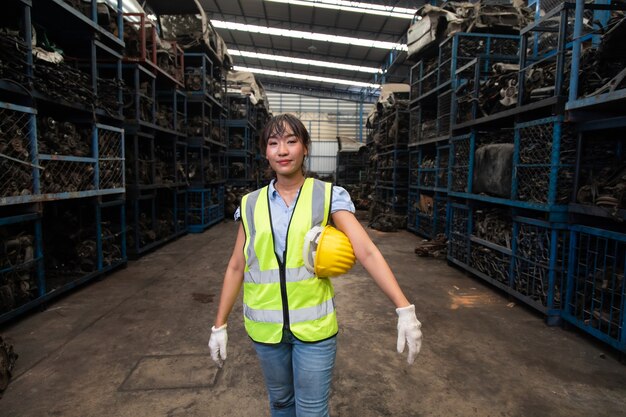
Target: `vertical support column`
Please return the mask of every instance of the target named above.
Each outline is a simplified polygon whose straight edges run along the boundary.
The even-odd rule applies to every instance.
[[[579,65],[580,64],[581,48],[582,38],[581,40],[584,9],[585,0],[576,0],[575,17],[573,39],[572,56],[569,91],[569,101],[571,102],[577,99],[578,93]],[[563,66],[560,70],[557,66],[557,74],[563,74]],[[559,46],[561,46],[561,41],[559,38]],[[561,92],[558,88],[556,91]],[[562,52],[560,48],[558,52]]]

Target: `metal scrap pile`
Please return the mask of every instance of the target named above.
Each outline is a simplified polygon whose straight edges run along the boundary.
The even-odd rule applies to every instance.
[[[90,157],[92,154],[91,145],[91,129],[81,129],[71,122],[60,122],[53,118],[44,116],[38,119],[38,150],[40,154],[85,157]],[[42,193],[53,193],[83,191],[94,189],[94,167],[91,163],[55,160],[40,161],[44,169],[40,172],[41,188]]]
[[[0,109],[0,196],[11,196],[30,195],[33,191],[33,171],[31,163],[32,157],[29,135],[29,121],[30,117],[28,114],[15,112],[4,109]]]
[[[370,214],[371,221],[369,221],[368,226],[374,229],[385,232],[394,232],[398,230],[406,229],[407,219],[407,215],[401,215],[389,213],[381,213],[372,217]],[[370,212],[372,211],[370,208]]]
[[[211,86],[210,82],[211,78],[207,77],[203,72],[202,67],[187,67],[185,70],[185,85],[187,90],[191,91],[195,91],[210,90]]]
[[[586,97],[626,88],[626,50],[622,42],[626,37],[626,17],[623,12],[614,11],[605,31],[602,35],[602,39],[598,48],[588,48],[584,50],[581,58],[579,78],[579,95]]]
[[[156,103],[155,123],[156,125],[165,129],[171,130],[175,130],[174,121],[174,110],[173,105],[159,102]]]
[[[155,146],[155,159],[154,163],[155,167],[155,173],[154,184],[167,185],[171,185],[183,183],[187,182],[187,173],[183,163],[173,148],[171,144],[165,144],[157,143]]]
[[[418,9],[415,15],[414,22],[407,31],[407,43],[409,56],[419,54],[439,44],[446,38],[458,32],[517,33],[534,20],[534,15],[532,10],[526,7],[516,6],[509,4],[493,4],[493,2],[461,2],[449,1],[438,7],[427,4]]]
[[[225,217],[228,219],[232,219],[236,210],[240,205],[242,197],[246,194],[253,191],[253,188],[249,187],[245,187],[227,186],[225,196]]]
[[[52,117],[40,116],[37,118],[38,126],[38,150],[39,154],[59,155],[68,155],[82,157],[89,157],[92,155],[91,144],[92,140],[91,129],[81,129],[75,124],[67,121],[61,122]]]
[[[106,221],[102,221],[101,224],[102,249],[103,265],[105,267],[115,264],[123,259],[122,255],[121,240],[121,226],[118,222]]]
[[[3,228],[0,232],[1,241],[0,250],[0,272],[0,314],[9,311],[33,299],[37,294],[37,280],[34,262],[34,236],[21,230],[17,233]]]
[[[68,102],[79,105],[87,109],[94,109],[96,102],[96,96],[91,87],[91,82],[88,74],[63,62],[53,63],[42,60],[38,60],[34,66],[34,81],[35,89],[55,101]]]
[[[211,133],[211,120],[209,117],[200,115],[195,115],[187,118],[187,135],[193,137],[210,137]]]
[[[67,192],[89,191],[94,189],[94,166],[90,163],[82,163],[67,161],[41,161],[43,169],[40,174],[41,188],[41,194],[53,194]]]
[[[134,249],[137,245],[141,248],[145,247],[151,243],[155,242],[157,238],[156,232],[153,229],[153,219],[143,210],[138,216],[138,221],[135,223],[129,224],[127,228],[127,246]],[[139,242],[136,242],[135,237],[135,224],[138,229],[138,234]]]
[[[438,257],[445,256],[447,251],[447,238],[442,234],[436,236],[436,238],[432,240],[423,240],[416,246],[414,251],[418,256],[422,257],[426,257],[431,256],[436,258]]]
[[[512,234],[512,224],[511,215],[500,209],[494,208],[493,209],[477,210],[474,213],[474,228],[473,235],[484,240],[509,249],[511,248]]]
[[[110,116],[118,116],[120,107],[122,103],[119,96],[119,92],[123,90],[125,86],[123,80],[117,79],[98,78],[97,83],[98,92],[96,102],[96,107],[105,110]]]
[[[19,31],[6,28],[0,28],[0,78],[17,82],[22,85],[26,85],[29,81],[26,74],[27,63],[26,59],[27,55],[28,47],[27,43],[21,38]]]
[[[117,13],[115,9],[110,6],[105,2],[98,1],[97,4],[97,23],[102,27],[112,33],[117,33]],[[92,6],[90,2],[86,2],[83,0],[63,0],[67,3],[86,16],[91,19],[92,15]]]
[[[151,155],[150,149],[141,145],[140,141],[136,154],[133,147],[127,147],[125,156],[126,160],[125,166],[126,172],[126,180],[128,184],[137,185],[150,185],[154,183],[152,169],[155,162]],[[137,166],[137,172],[135,172],[135,163]]]
[[[511,249],[512,229],[511,216],[497,209],[492,210],[480,210],[475,212],[475,219],[473,235],[488,242],[496,244],[504,248]],[[510,273],[509,275],[510,256],[500,251],[493,249],[486,245],[478,244],[471,244],[470,266],[483,273],[503,283],[508,284]]]
[[[561,291],[563,288],[562,275],[567,268],[567,260],[564,254],[569,246],[569,241],[558,233],[556,254],[551,254],[551,244],[554,230],[524,223],[520,223],[516,237],[516,261],[514,265],[515,280],[514,285],[516,290],[534,300],[539,301],[542,305],[546,305],[551,291],[550,284],[551,263],[556,260],[553,272],[556,276],[553,283],[553,299],[555,307],[560,306],[562,295]]]
[[[610,209],[626,209],[626,163],[620,155],[620,146],[624,147],[624,141],[617,142],[612,138],[594,137],[584,142],[585,146],[581,154],[581,165],[579,186],[576,196],[576,201],[581,204],[594,205]]]
[[[524,166],[517,166],[518,176],[518,187],[517,194],[519,200],[544,203],[548,197],[550,178],[550,162],[552,157],[553,147],[557,146],[554,142],[554,133],[551,125],[537,125],[520,129],[519,164]],[[577,143],[576,136],[568,124],[562,126],[558,147],[559,158],[557,174],[557,183],[555,201],[559,204],[566,204],[570,202],[574,185]]]
[[[123,98],[124,106],[123,111],[125,119],[139,120],[151,123],[153,122],[153,116],[152,118],[154,101],[152,98],[152,85],[147,82],[142,82],[139,87],[138,91],[136,93],[127,87],[123,87]],[[139,105],[137,110],[137,100],[139,100]]]
[[[519,64],[500,62],[492,65],[490,74],[486,79],[480,82],[477,100],[475,97],[475,85],[473,74],[467,75],[467,83],[464,83],[457,91],[457,122],[462,122],[470,120],[474,117],[473,112],[473,104],[476,103],[476,118],[484,117],[493,114],[512,108],[517,104],[518,96],[518,78]],[[471,67],[472,73],[475,69]]]
[[[9,383],[12,376],[12,372],[15,366],[16,361],[18,356],[14,351],[12,345],[5,342],[0,336],[0,394],[6,389]]]
[[[49,209],[56,212],[47,216],[44,212],[44,244],[46,279],[48,284],[47,291],[58,288],[77,277],[83,276],[97,270],[97,251],[95,218],[87,213],[86,207],[80,207],[75,204],[59,204]]]

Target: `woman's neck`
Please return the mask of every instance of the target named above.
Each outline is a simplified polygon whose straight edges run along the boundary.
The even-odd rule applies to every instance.
[[[304,176],[290,177],[286,177],[280,176],[275,180],[274,186],[277,190],[282,191],[289,193],[291,192],[295,192],[299,190],[303,184],[305,180]]]
[[[294,201],[296,196],[304,182],[305,178],[303,177],[292,178],[278,177],[274,184],[274,187],[285,203],[287,207],[291,207]]]

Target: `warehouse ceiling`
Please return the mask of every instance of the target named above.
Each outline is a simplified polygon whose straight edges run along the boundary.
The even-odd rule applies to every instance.
[[[249,29],[251,25],[269,28],[362,39],[395,44],[406,44],[406,32],[412,20],[405,18],[365,13],[363,6],[356,11],[338,10],[274,0],[198,0],[230,51],[236,69],[245,68],[264,71],[256,73],[256,77],[268,90],[355,99],[363,93],[367,95],[366,101],[371,101],[378,91],[375,87],[358,84],[407,83],[411,64],[406,61],[406,51],[376,47],[257,33],[246,30],[236,30],[224,26],[235,24],[249,25],[243,29]],[[149,2],[157,14],[176,13],[185,13],[187,7],[193,9],[193,0],[186,6],[183,1],[151,0]],[[393,0],[360,0],[365,3],[413,10],[422,5],[425,1]],[[366,72],[351,67],[342,69],[332,63],[377,69],[388,69],[385,74]],[[306,76],[323,77],[345,81],[353,85],[342,84],[338,81],[326,82],[318,80],[305,79]],[[312,65],[307,61],[324,61],[332,64],[327,67]],[[267,59],[274,55],[288,58],[281,61]],[[281,73],[298,74],[295,78]],[[312,3],[309,0],[294,3]]]

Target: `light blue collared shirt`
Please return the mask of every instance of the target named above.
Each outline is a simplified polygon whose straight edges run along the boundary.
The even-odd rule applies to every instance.
[[[272,227],[273,225],[275,251],[278,255],[281,261],[285,249],[287,230],[295,205],[295,203],[288,207],[274,186],[275,179],[269,183],[269,201],[272,218]],[[331,214],[341,210],[346,210],[355,213],[355,207],[348,192],[343,187],[337,186],[332,186],[332,195]],[[235,221],[240,220],[240,206],[234,214]],[[300,192],[293,201],[295,202]]]

